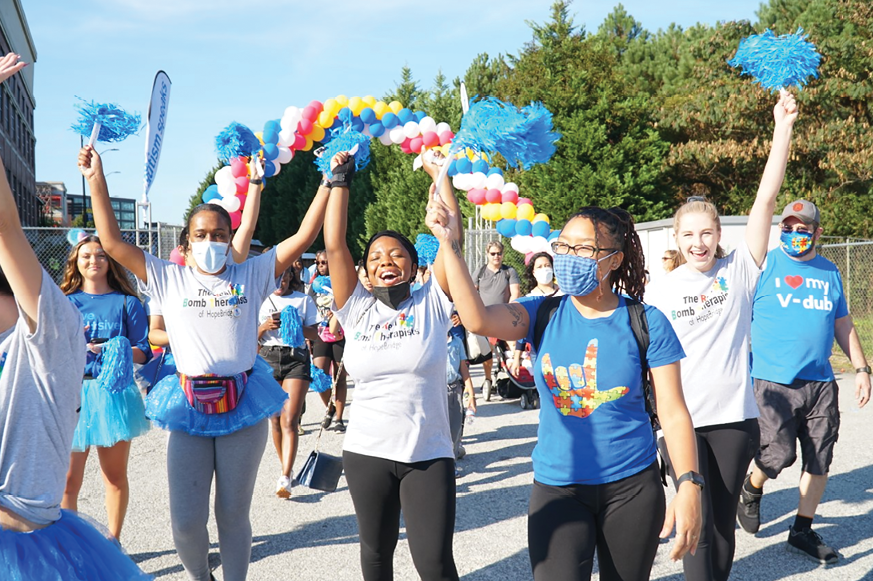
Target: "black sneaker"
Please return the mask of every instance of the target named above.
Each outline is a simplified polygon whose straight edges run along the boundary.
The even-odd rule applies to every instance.
[[[340,433],[345,433],[346,429],[346,427],[343,420],[342,421],[341,419],[336,421],[333,428],[334,431]]]
[[[840,557],[834,549],[826,545],[819,534],[810,529],[800,531],[796,531],[793,527],[789,527],[789,532],[787,549],[791,552],[806,556],[818,563],[828,565],[836,563]]]
[[[321,423],[322,429],[328,429],[332,422],[334,416],[336,412],[335,404],[331,403]]]
[[[754,534],[758,532],[760,525],[760,503],[763,493],[757,494],[749,492],[746,488],[746,484],[749,482],[750,476],[749,474],[745,480],[741,489],[738,505],[737,515],[737,519],[740,525],[746,532]]]

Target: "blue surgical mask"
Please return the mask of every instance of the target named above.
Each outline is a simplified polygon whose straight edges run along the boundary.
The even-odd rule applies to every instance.
[[[197,242],[190,242],[191,252],[198,267],[204,272],[211,274],[216,274],[224,267],[227,260],[229,246],[227,243],[206,241],[201,241]]]
[[[792,257],[800,257],[809,253],[814,247],[812,233],[792,232],[781,232],[780,244],[783,251],[788,255]]]
[[[598,260],[591,258],[577,256],[570,254],[558,254],[554,256],[554,264],[555,274],[559,288],[567,295],[576,296],[584,296],[589,294],[597,288],[602,279],[597,279],[597,268],[600,261],[612,256],[614,252]]]

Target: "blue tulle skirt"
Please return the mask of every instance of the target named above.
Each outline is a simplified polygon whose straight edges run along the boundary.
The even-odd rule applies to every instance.
[[[258,355],[242,397],[234,410],[220,414],[205,414],[194,409],[188,402],[177,375],[166,377],[155,386],[146,398],[146,415],[158,426],[169,431],[182,431],[194,436],[216,437],[230,434],[280,413],[288,395],[272,377],[272,368]]]
[[[122,392],[113,393],[99,385],[98,380],[85,380],[83,385],[79,420],[74,434],[72,449],[76,451],[83,451],[92,446],[109,447],[121,441],[129,441],[147,431],[151,427],[145,415],[144,404],[139,390],[134,381]]]
[[[90,523],[74,512],[62,510],[60,519],[46,528],[24,533],[0,529],[0,575],[4,580],[17,581],[147,581],[154,578],[142,572],[138,566],[126,555],[115,541],[108,538]]]

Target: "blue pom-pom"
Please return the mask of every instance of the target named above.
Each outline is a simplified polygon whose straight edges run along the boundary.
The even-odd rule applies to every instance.
[[[428,234],[418,234],[414,246],[418,254],[419,266],[428,266],[434,263],[439,247],[439,242],[435,236]]]
[[[133,367],[132,350],[129,340],[124,336],[117,336],[110,339],[103,344],[101,355],[102,359],[101,370],[97,379],[101,387],[115,393],[120,392],[128,388],[133,381]]]
[[[260,142],[251,130],[244,125],[234,122],[225,127],[222,131],[215,139],[217,152],[220,159],[226,162],[235,157],[248,157],[256,153],[260,150],[261,146]]]
[[[310,366],[310,372],[312,379],[310,384],[310,388],[313,392],[320,393],[325,392],[330,390],[332,386],[331,378],[322,370],[311,363]]]
[[[76,106],[79,110],[79,120],[70,127],[78,134],[86,138],[90,137],[95,122],[101,123],[101,128],[97,138],[98,142],[119,142],[138,132],[141,126],[141,117],[137,114],[128,113],[116,105],[110,103],[104,104],[86,101],[78,97],[82,103]]]
[[[302,330],[302,324],[299,312],[295,307],[288,305],[281,311],[280,318],[281,323],[280,330],[280,338],[285,345],[292,347],[303,347],[305,343]]]
[[[314,293],[319,294],[332,294],[332,290],[330,278],[329,276],[319,275],[314,280],[312,283],[312,289]]]
[[[534,103],[521,109],[492,97],[474,102],[463,118],[461,126],[453,141],[453,148],[468,147],[478,151],[493,152],[499,153],[512,165],[522,165],[526,170],[536,163],[546,163],[556,151],[554,143],[560,138],[560,134],[553,130],[551,113],[540,103]]]
[[[314,162],[321,172],[329,178],[333,176],[330,166],[331,159],[338,153],[355,149],[354,155],[356,171],[363,170],[370,162],[370,137],[362,133],[364,125],[360,118],[354,117],[350,109],[344,107],[338,114],[338,119],[342,119],[341,126],[330,131],[330,139],[321,156],[316,158]]]
[[[768,28],[763,34],[751,36],[742,40],[733,59],[727,61],[731,67],[742,67],[742,74],[752,76],[754,81],[772,92],[792,86],[802,88],[808,81],[810,77],[818,78],[818,68],[822,57],[816,50],[815,45],[807,40],[802,28],[798,28],[797,33],[777,36]]]

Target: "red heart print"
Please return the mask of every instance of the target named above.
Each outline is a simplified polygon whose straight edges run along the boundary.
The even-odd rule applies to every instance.
[[[784,277],[785,283],[794,289],[799,288],[803,283],[803,276],[795,275],[797,276],[788,276]]]

